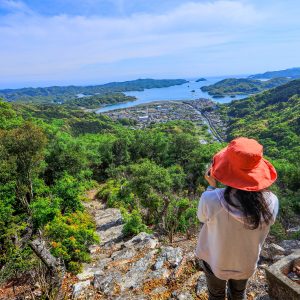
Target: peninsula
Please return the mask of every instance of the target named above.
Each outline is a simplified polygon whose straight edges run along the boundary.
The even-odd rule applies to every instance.
[[[265,81],[258,80],[254,79],[240,78],[242,79],[231,78],[222,80],[214,84],[206,86],[201,87],[201,91],[208,92],[210,96],[216,97],[232,96],[250,94],[255,94],[281,85],[286,83],[291,80],[283,77],[281,78],[275,78]]]

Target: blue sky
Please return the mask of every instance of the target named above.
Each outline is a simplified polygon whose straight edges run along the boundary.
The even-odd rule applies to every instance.
[[[0,88],[73,84],[94,84],[117,80],[125,80],[143,77],[162,78],[184,78],[233,74],[249,74],[271,70],[300,66],[300,17],[300,1],[294,0],[135,0],[0,0]]]

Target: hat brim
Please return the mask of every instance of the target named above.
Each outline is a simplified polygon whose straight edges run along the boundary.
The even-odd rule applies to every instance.
[[[237,189],[249,191],[257,191],[262,190],[272,185],[276,181],[277,177],[277,173],[273,165],[267,160],[263,158],[260,161],[255,167],[249,170],[244,169],[240,169],[236,167],[229,161],[228,156],[226,152],[228,147],[225,147],[213,157],[213,162],[211,170],[211,174],[215,179],[223,184]]]

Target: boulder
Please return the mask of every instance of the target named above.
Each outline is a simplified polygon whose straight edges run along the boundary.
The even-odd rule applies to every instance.
[[[178,248],[174,248],[172,247],[169,246],[165,247],[161,247],[161,252],[160,257],[164,259],[170,263],[171,267],[175,268],[176,267],[179,265],[182,260],[183,256],[183,253],[181,248],[177,247]]]
[[[86,280],[86,281],[79,282],[74,284],[73,286],[73,290],[72,295],[74,299],[76,299],[82,296],[90,286],[90,280]]]
[[[149,267],[152,263],[152,260],[156,252],[156,250],[152,250],[146,255],[134,263],[132,265],[127,273],[123,276],[122,281],[120,284],[121,286],[121,290],[132,289],[139,287],[145,280],[146,278],[146,273]]]
[[[111,243],[115,243],[121,241],[124,236],[123,231],[123,229],[124,225],[122,224],[123,225],[114,226],[102,231],[98,231],[97,229],[97,232],[100,237],[100,245],[104,246],[104,245],[108,244],[110,248],[111,247]]]
[[[97,225],[97,231],[103,231],[115,226],[122,224],[122,216],[120,210],[115,208],[106,208],[108,209],[98,210],[96,212],[95,217],[95,221]]]
[[[157,245],[158,244],[158,240],[151,234],[145,233],[146,232],[142,232],[140,233],[128,241],[124,243],[124,246],[128,248],[133,248],[137,250],[140,250],[145,248],[150,249],[154,249]]]
[[[113,253],[111,256],[111,259],[115,261],[118,260],[129,259],[133,258],[136,254],[136,252],[134,248],[125,248],[121,250]]]

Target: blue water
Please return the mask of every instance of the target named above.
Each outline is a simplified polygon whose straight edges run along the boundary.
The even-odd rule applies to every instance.
[[[222,103],[227,103],[235,99],[243,99],[249,95],[240,95],[233,98],[229,97],[219,98],[213,98],[205,92],[201,91],[200,87],[212,84],[229,77],[211,77],[207,79],[206,77],[207,81],[196,82],[197,78],[195,79],[191,79],[188,83],[180,85],[173,86],[165,88],[158,88],[146,89],[143,91],[137,91],[125,92],[126,95],[130,96],[134,96],[138,99],[135,101],[129,102],[110,105],[101,108],[96,112],[99,113],[104,112],[112,110],[126,108],[135,106],[141,104],[157,101],[184,100],[191,100],[201,98],[205,98],[212,99],[217,102]],[[193,89],[196,92],[192,92]]]

